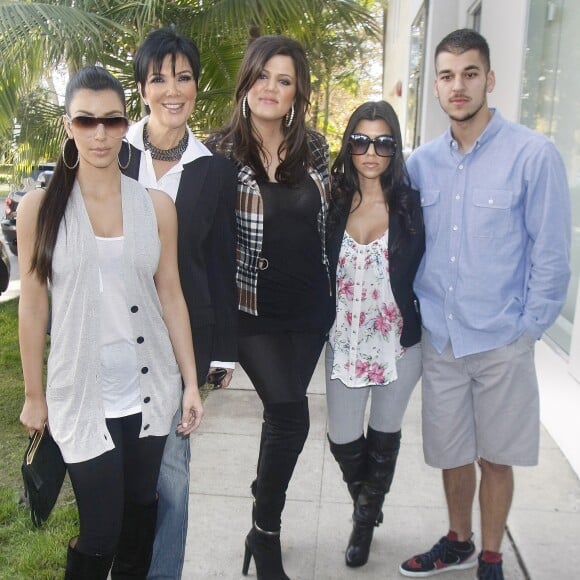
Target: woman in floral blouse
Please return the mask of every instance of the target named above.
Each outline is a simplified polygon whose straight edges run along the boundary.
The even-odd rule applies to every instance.
[[[424,230],[418,191],[411,190],[403,156],[400,128],[395,111],[386,101],[363,103],[352,114],[343,137],[341,150],[332,168],[332,186],[333,200],[329,217],[328,254],[336,289],[336,321],[330,332],[326,353],[326,378],[330,448],[339,465],[354,504],[353,527],[346,552],[346,564],[352,568],[367,563],[374,527],[383,522],[382,505],[392,481],[400,444],[402,419],[413,389],[421,375],[421,321],[418,301],[413,292],[413,281],[425,248]],[[372,400],[366,438],[364,434],[364,416],[369,394]]]

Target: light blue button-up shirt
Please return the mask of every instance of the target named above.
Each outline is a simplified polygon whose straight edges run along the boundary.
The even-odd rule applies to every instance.
[[[445,134],[417,149],[407,161],[413,187],[421,192],[426,232],[426,252],[415,280],[415,290],[420,300],[423,323],[436,349],[441,353],[450,340],[455,357],[488,351],[508,344],[526,332],[537,340],[556,319],[564,303],[570,275],[569,258],[571,229],[569,192],[565,166],[553,143],[544,136],[521,125],[509,122],[496,111],[472,148],[463,155],[449,128]]]

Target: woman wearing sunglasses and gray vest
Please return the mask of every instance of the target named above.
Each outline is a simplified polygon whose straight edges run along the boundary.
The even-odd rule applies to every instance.
[[[184,438],[199,426],[203,413],[196,375],[196,367],[187,308],[179,281],[177,258],[177,218],[174,204],[162,191],[149,190],[120,172],[127,167],[129,150],[123,140],[128,128],[122,83],[101,67],[83,67],[70,80],[66,88],[64,126],[67,138],[48,188],[29,191],[17,209],[21,290],[19,309],[20,350],[25,387],[25,400],[19,420],[30,433],[49,427],[67,465],[79,513],[79,534],[69,542],[65,580],[101,580],[129,578],[145,578],[150,564],[157,513],[157,483],[163,453],[174,415],[182,403],[178,431]],[[43,376],[46,329],[50,318],[51,332],[45,391]],[[51,310],[49,314],[49,284],[51,291]]]
[[[364,103],[354,111],[345,130],[340,151],[331,171],[333,200],[330,206],[327,249],[336,293],[336,319],[330,333],[326,351],[326,382],[330,449],[338,463],[354,504],[353,527],[346,551],[346,564],[352,568],[367,563],[374,528],[383,521],[382,504],[392,482],[400,444],[402,419],[413,389],[421,376],[421,321],[418,301],[413,292],[413,281],[425,248],[424,231],[419,194],[410,188],[404,161],[399,123],[394,109],[384,101]],[[366,437],[364,433],[364,415],[369,395],[371,399],[370,417]]]

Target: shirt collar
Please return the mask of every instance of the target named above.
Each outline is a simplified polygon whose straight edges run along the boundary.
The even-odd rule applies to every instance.
[[[504,120],[498,110],[494,108],[490,108],[492,115],[489,121],[483,131],[475,142],[471,150],[477,149],[495,136],[500,130]],[[447,140],[452,151],[458,151],[459,147],[458,142],[454,139],[450,125],[447,130]]]
[[[183,154],[179,165],[183,165],[192,162],[201,157],[208,156],[212,156],[211,151],[196,138],[190,129],[186,126],[189,136],[187,148]],[[145,151],[143,140],[143,128],[149,117],[148,115],[139,121],[131,125],[127,134],[127,141],[141,151]]]

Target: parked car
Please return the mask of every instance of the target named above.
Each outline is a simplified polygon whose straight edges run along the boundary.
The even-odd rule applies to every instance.
[[[0,295],[7,290],[10,278],[10,261],[9,257],[5,248],[4,242],[0,238]]]
[[[7,246],[14,255],[17,255],[16,222],[16,209],[20,201],[26,192],[24,191],[17,191],[15,192],[10,192],[5,201],[4,216],[0,223],[2,232],[6,241]]]
[[[13,254],[17,256],[17,244],[16,227],[17,209],[19,202],[27,191],[16,191],[9,193],[5,201],[4,216],[0,223],[0,226],[8,247]],[[39,166],[40,171],[36,170],[35,187],[46,187],[53,174],[54,165],[52,162]]]

